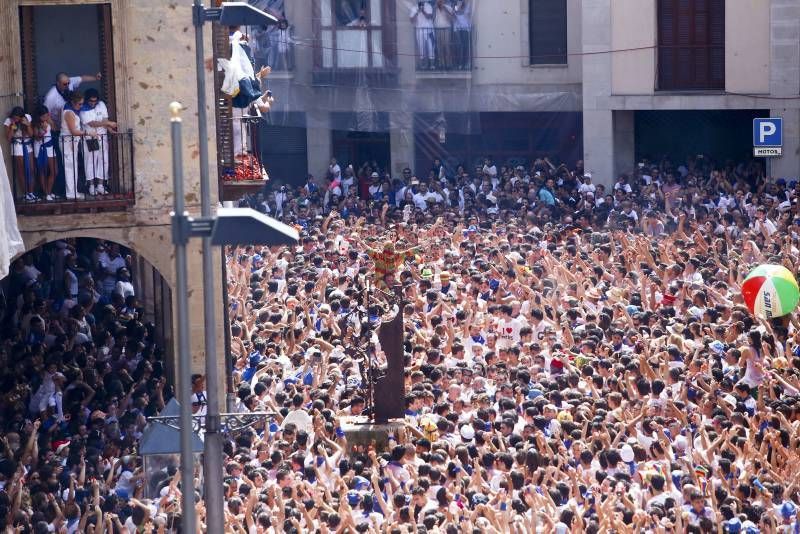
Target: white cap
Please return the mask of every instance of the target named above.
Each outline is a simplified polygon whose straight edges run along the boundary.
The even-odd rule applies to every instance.
[[[626,443],[626,444],[621,447],[619,451],[622,461],[626,463],[632,462],[634,459],[634,452],[631,446]]]
[[[460,429],[460,433],[463,440],[468,441],[473,439],[475,435],[475,429],[470,425],[463,425]]]

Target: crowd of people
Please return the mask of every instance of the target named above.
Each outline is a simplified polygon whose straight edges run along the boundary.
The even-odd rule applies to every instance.
[[[421,0],[411,8],[409,16],[415,28],[417,63],[417,70],[470,70],[472,65],[472,6],[469,0],[437,0],[433,1]]]
[[[173,393],[166,379],[163,347],[157,345],[154,324],[145,322],[132,280],[131,257],[118,245],[94,239],[67,239],[42,246],[13,261],[9,275],[3,282],[0,310],[0,527],[4,533],[133,533],[142,502],[143,476],[141,459],[136,452],[147,417],[158,413]]]
[[[579,162],[570,168],[541,158],[521,167],[500,166],[490,159],[452,170],[436,160],[430,169],[393,178],[374,161],[356,168],[332,161],[326,177],[297,187],[278,186],[243,202],[301,229],[298,247],[246,246],[226,251],[231,341],[227,364],[234,377],[237,412],[264,411],[275,415],[225,437],[225,528],[228,533],[329,532],[415,533],[632,532],[794,532],[798,530],[800,411],[800,335],[794,315],[766,321],[755,318],[744,305],[739,286],[753,265],[780,262],[796,274],[800,257],[800,186],[794,181],[767,178],[759,163],[715,163],[709,158],[643,163],[605,188]],[[16,260],[4,288],[0,383],[0,515],[8,532],[180,532],[182,491],[194,491],[200,531],[206,527],[201,475],[193,488],[182,488],[175,468],[145,474],[137,447],[148,417],[157,413],[173,395],[151,325],[143,323],[125,255],[116,245],[85,240],[56,242]],[[371,415],[369,370],[386,364],[376,327],[400,306],[404,317],[405,416],[394,424],[386,442],[362,444],[348,439],[348,423]],[[205,399],[203,376],[193,376],[193,412],[202,415]]]
[[[300,247],[242,247],[228,253],[233,368],[241,410],[265,410],[279,413],[267,427],[236,438],[227,449],[228,524],[231,531],[343,532],[797,532],[800,422],[800,340],[794,315],[766,321],[754,317],[744,304],[739,287],[752,266],[778,262],[797,274],[800,257],[800,184],[793,180],[767,178],[759,162],[733,163],[693,157],[684,162],[646,161],[605,187],[582,165],[558,165],[545,158],[517,167],[498,165],[490,159],[452,172],[436,160],[430,170],[392,178],[373,162],[357,168],[332,161],[324,181],[311,178],[300,188],[281,186],[241,202],[301,228]],[[364,309],[363,289],[399,286],[403,294],[406,416],[403,429],[391,435],[388,448],[352,446],[342,428],[343,422],[369,411],[366,369],[386,363],[373,326],[391,314],[392,305],[377,289]]]
[[[110,173],[109,157],[117,125],[109,116],[108,110],[97,89],[91,88],[82,93],[79,89],[82,83],[100,81],[102,74],[75,76],[59,73],[54,84],[47,92],[42,102],[29,111],[18,106],[11,109],[3,124],[12,159],[12,176],[16,199],[25,202],[54,201],[63,199],[74,200],[110,193],[109,181]],[[64,197],[57,195],[63,190]]]

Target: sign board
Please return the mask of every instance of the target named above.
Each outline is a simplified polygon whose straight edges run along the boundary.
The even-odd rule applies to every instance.
[[[759,157],[773,157],[782,155],[782,118],[757,118],[753,120],[753,138],[754,156]]]

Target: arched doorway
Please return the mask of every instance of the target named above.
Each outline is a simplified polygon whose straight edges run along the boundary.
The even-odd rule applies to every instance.
[[[31,316],[44,314],[46,320],[55,322],[50,332],[45,331],[46,343],[54,343],[60,332],[73,323],[72,307],[81,307],[91,333],[98,321],[104,321],[113,308],[119,322],[129,328],[133,321],[145,329],[159,351],[165,374],[170,384],[174,384],[176,372],[173,351],[171,287],[164,276],[145,256],[133,249],[117,242],[95,237],[70,237],[38,244],[14,259],[8,276],[0,281],[0,343],[10,339],[26,344],[31,333]],[[89,341],[101,348],[102,341],[92,337]]]

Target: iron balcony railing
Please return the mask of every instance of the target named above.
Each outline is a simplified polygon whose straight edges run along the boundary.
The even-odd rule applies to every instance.
[[[419,28],[415,30],[416,71],[471,71],[472,67],[474,28],[454,28]]]
[[[105,211],[124,210],[135,203],[133,130],[123,132],[81,136],[65,135],[55,136],[49,141],[32,138],[13,138],[11,144],[10,173],[17,213],[34,215],[38,214],[71,213],[86,211]]]
[[[220,161],[222,169],[222,182],[259,182],[268,179],[261,157],[260,142],[260,127],[264,119],[257,115],[237,115],[236,110],[230,120],[230,128],[225,130],[230,131],[230,140],[225,143],[225,151],[220,153]]]

